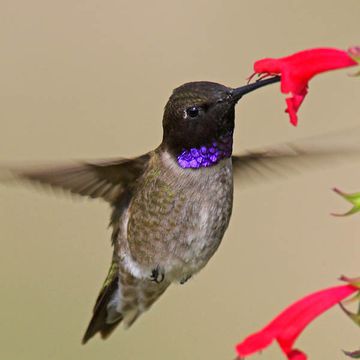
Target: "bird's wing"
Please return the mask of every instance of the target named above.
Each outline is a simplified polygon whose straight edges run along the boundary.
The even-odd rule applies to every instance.
[[[90,162],[69,163],[62,165],[23,167],[14,168],[8,167],[0,168],[0,182],[5,182],[23,180],[50,186],[52,188],[65,190],[75,194],[92,198],[101,198],[111,203],[116,202],[127,187],[128,187],[142,174],[147,165],[150,158],[150,153],[145,155],[131,159],[118,159]]]
[[[323,135],[283,144],[253,151],[249,151],[232,157],[235,180],[241,185],[241,189],[247,187],[276,179],[287,178],[293,175],[298,175],[310,170],[323,170],[335,166],[339,166],[343,164],[350,164],[351,161],[360,160],[360,129],[352,129],[340,133]]]

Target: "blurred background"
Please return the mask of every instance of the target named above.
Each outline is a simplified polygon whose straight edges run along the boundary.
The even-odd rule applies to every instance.
[[[107,272],[111,257],[110,232],[107,228],[109,210],[107,205],[98,201],[73,200],[19,187],[0,187],[0,359],[106,359],[227,360],[235,358],[234,345],[248,334],[259,329],[286,305],[312,291],[336,284],[339,274],[360,275],[357,256],[359,249],[360,216],[339,219],[329,216],[330,211],[345,211],[350,207],[330,190],[334,185],[348,191],[360,191],[360,163],[353,163],[265,184],[242,191],[236,190],[233,217],[221,247],[205,269],[185,286],[173,286],[128,332],[120,328],[105,342],[96,338],[83,347],[79,343],[90,318],[94,302]],[[255,60],[268,56],[278,57],[306,48],[325,46],[345,48],[359,43],[359,1],[330,2],[325,0],[309,1],[211,1],[199,0],[171,1],[75,0],[51,1],[0,0],[0,7],[0,162],[7,163],[133,156],[146,152],[160,143],[162,134],[161,124],[163,108],[173,88],[187,81],[208,80],[235,87],[244,84]],[[298,129],[291,126],[285,113],[285,102],[276,85],[262,89],[243,99],[238,105],[234,152],[358,126],[359,122],[359,80],[348,77],[352,69],[325,74],[312,81],[309,95],[299,113],[300,121]],[[314,359],[343,359],[342,349],[355,349],[359,342],[359,330],[336,307],[310,326],[297,343]],[[274,345],[260,356],[266,360],[283,358],[278,348]]]

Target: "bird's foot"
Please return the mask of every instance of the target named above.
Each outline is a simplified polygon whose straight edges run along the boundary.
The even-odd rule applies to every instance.
[[[152,270],[150,278],[150,280],[156,282],[156,283],[160,283],[164,280],[165,276],[165,273],[163,269],[159,266],[156,267],[156,268]]]
[[[180,284],[182,285],[186,283],[192,276],[190,273],[189,275],[187,275],[183,278],[180,280]]]

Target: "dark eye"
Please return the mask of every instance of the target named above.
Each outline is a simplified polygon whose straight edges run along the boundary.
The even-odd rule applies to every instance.
[[[186,108],[186,113],[189,117],[194,118],[198,116],[199,115],[199,111],[200,111],[199,107],[198,107],[195,106],[191,107],[187,109]]]

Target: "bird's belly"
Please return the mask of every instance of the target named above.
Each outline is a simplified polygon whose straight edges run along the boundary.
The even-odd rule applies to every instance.
[[[164,270],[165,276],[169,281],[180,281],[194,274],[204,267],[219,246],[230,219],[232,209],[233,187],[231,160],[227,159],[219,163],[216,167],[192,170],[186,173],[180,172],[176,174],[178,176],[164,174],[155,177],[134,196],[128,212],[128,224],[125,220],[124,227],[125,231],[123,244],[120,248],[120,257],[124,260],[126,268],[136,277],[145,277],[151,274],[152,269],[159,267]]]
[[[222,201],[210,203],[208,202],[194,211],[194,209],[190,212],[194,215],[188,221],[191,225],[191,231],[185,231],[182,238],[173,239],[168,259],[164,265],[165,271],[173,281],[179,281],[200,271],[207,263],[216,251],[221,242],[230,219],[231,211],[231,205],[229,199],[222,204]]]
[[[189,192],[184,203],[183,208],[176,221],[179,225],[178,229],[167,235],[169,239],[167,243],[168,249],[168,255],[164,265],[165,271],[172,281],[178,281],[196,273],[204,267],[216,251],[221,241],[228,226],[232,210],[233,188],[231,169],[226,167],[215,173],[208,180],[206,186],[202,182],[197,189],[194,187],[193,191]]]

